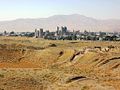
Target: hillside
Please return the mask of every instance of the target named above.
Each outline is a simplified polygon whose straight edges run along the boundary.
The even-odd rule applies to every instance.
[[[120,42],[114,42],[84,41],[56,41],[40,39],[31,38],[11,37],[0,37],[0,89],[3,90],[120,90]]]
[[[30,19],[19,19],[11,21],[1,21],[0,24],[0,31],[5,31],[3,30],[12,31],[34,31],[36,27],[37,28],[44,28],[46,30],[55,31],[57,26],[67,26],[69,30],[78,30],[85,31],[83,30],[94,31],[120,31],[120,20],[99,20],[89,17],[87,17],[82,15],[76,14],[72,14],[74,15],[57,15],[46,18]]]

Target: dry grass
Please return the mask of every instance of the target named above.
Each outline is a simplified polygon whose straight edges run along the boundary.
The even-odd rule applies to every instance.
[[[84,41],[57,41],[38,39],[33,38],[17,37],[0,37],[0,88],[4,90],[119,90],[120,78],[120,42],[114,42]],[[81,79],[80,76],[85,77],[85,79]],[[111,45],[115,47],[110,48]],[[99,47],[102,49],[96,48],[94,47]],[[65,82],[70,81],[69,84]],[[75,78],[78,77],[80,78]]]

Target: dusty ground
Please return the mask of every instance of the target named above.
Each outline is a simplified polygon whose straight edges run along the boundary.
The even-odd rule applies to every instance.
[[[39,39],[20,37],[0,37],[0,90],[120,90],[120,42],[104,42],[84,41],[55,41]]]

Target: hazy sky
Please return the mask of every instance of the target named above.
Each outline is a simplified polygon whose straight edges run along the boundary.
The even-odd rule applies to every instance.
[[[69,14],[79,14],[99,19],[120,19],[120,0],[0,0],[0,21],[3,20],[8,20],[20,18],[37,18],[48,17],[53,15],[62,14],[68,15]]]

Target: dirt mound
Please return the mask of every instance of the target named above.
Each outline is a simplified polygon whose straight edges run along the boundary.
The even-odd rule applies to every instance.
[[[0,67],[3,68],[35,68],[36,67],[37,69],[38,66],[33,64],[33,63],[28,60],[32,57],[30,57],[31,53],[34,53],[34,50],[29,49],[25,48],[24,49],[22,45],[10,45],[4,44],[6,45],[0,45]]]
[[[0,52],[0,62],[18,62],[23,58],[25,57],[23,57],[24,55],[21,50],[11,50],[5,49],[1,49]]]
[[[2,39],[0,43],[0,87],[1,89],[10,90],[81,90],[98,90],[96,89],[103,90],[119,90],[120,88],[119,83],[120,85],[120,43],[118,42],[96,42],[88,41],[90,42],[78,41],[54,41],[37,39],[29,38],[12,38],[8,39],[6,36],[6,39]]]

